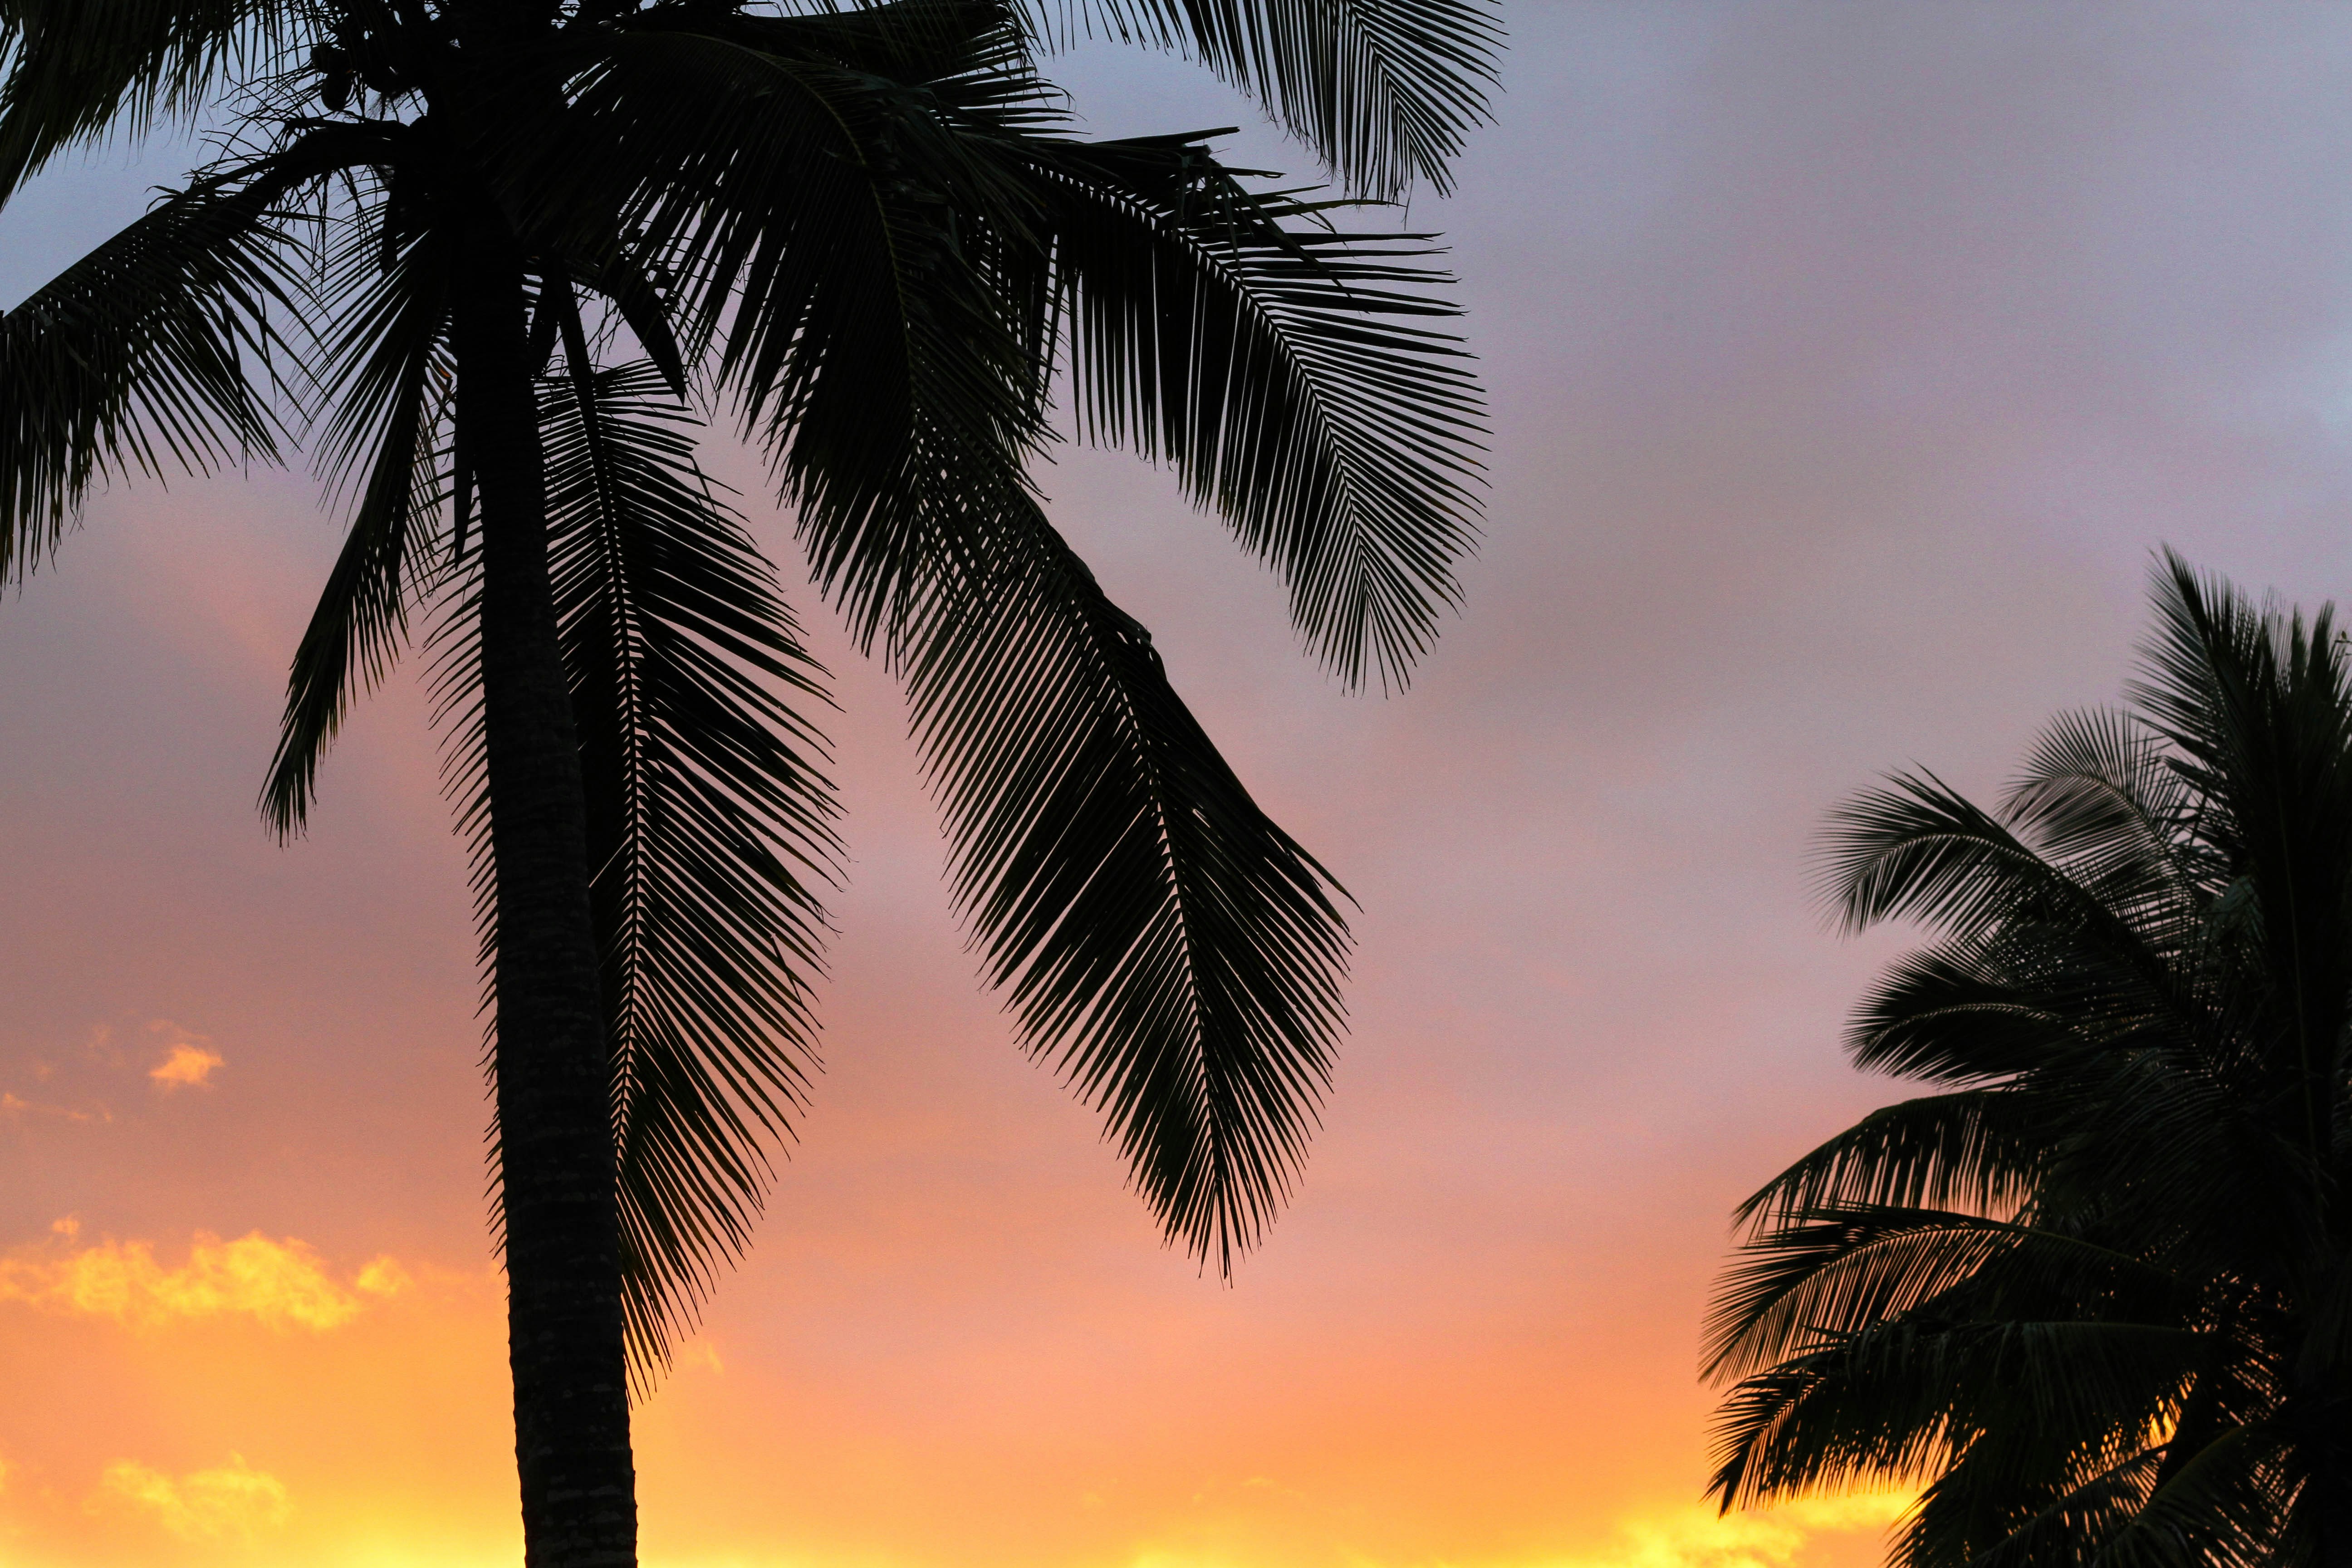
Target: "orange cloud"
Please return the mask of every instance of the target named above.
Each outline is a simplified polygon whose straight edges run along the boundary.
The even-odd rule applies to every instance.
[[[293,1514],[286,1485],[276,1478],[249,1467],[241,1456],[232,1455],[226,1467],[194,1472],[176,1479],[131,1460],[110,1465],[100,1480],[100,1496],[122,1502],[149,1516],[173,1535],[188,1542],[236,1541],[250,1545],[262,1531],[283,1526]]]
[[[224,1058],[217,1053],[183,1043],[173,1047],[165,1059],[149,1070],[147,1076],[163,1089],[169,1089],[184,1086],[204,1086],[213,1070],[224,1065]]]
[[[357,1315],[365,1306],[361,1295],[388,1297],[406,1286],[407,1275],[393,1258],[382,1258],[362,1268],[351,1289],[338,1283],[307,1246],[294,1237],[277,1242],[256,1232],[233,1242],[199,1231],[184,1265],[167,1268],[154,1258],[152,1243],[113,1241],[62,1256],[43,1252],[0,1258],[0,1301],[19,1301],[46,1310],[104,1317],[128,1325],[150,1327],[177,1320],[243,1314],[278,1331],[297,1326],[314,1331],[331,1329]],[[75,1230],[59,1229],[69,1241]]]
[[[364,1265],[353,1279],[354,1289],[365,1294],[386,1297],[396,1294],[413,1282],[407,1272],[394,1258],[383,1255]]]
[[[1692,1503],[1630,1516],[1619,1524],[1613,1540],[1598,1548],[1496,1560],[1488,1568],[1800,1568],[1814,1555],[1805,1549],[1828,1543],[1827,1539],[1884,1530],[1907,1510],[1913,1499],[1907,1494],[1873,1492],[1798,1501],[1771,1510],[1719,1515],[1712,1506]],[[1129,1568],[1245,1568],[1248,1560],[1211,1550],[1153,1546],[1132,1556]],[[1252,1478],[1242,1485],[1257,1489],[1286,1489],[1264,1478]],[[1355,1568],[1384,1568],[1373,1559],[1351,1554]]]
[[[1908,1494],[1873,1492],[1794,1501],[1770,1510],[1718,1514],[1712,1506],[1694,1504],[1626,1521],[1620,1527],[1617,1540],[1603,1550],[1566,1557],[1544,1568],[1788,1568],[1806,1545],[1822,1536],[1883,1531],[1905,1512],[1913,1500]]]
[[[148,1025],[148,1032],[168,1042],[164,1058],[148,1070],[147,1077],[161,1089],[168,1091],[184,1087],[205,1087],[212,1072],[224,1065],[224,1058],[210,1047],[209,1037],[187,1031],[167,1020],[157,1020]]]

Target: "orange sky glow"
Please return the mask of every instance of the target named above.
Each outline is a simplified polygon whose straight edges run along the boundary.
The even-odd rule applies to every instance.
[[[1841,942],[1810,898],[1805,846],[1826,807],[1883,769],[1920,762],[1971,792],[1991,790],[2049,713],[2120,694],[2155,545],[2307,603],[2352,594],[2352,14],[2330,5],[1510,0],[1506,92],[1450,200],[1415,199],[1410,222],[1447,231],[1496,411],[1490,516],[1462,615],[1402,696],[1349,697],[1297,650],[1279,590],[1154,471],[1122,456],[1064,450],[1040,477],[1055,511],[1260,799],[1361,901],[1349,1037],[1301,1190],[1230,1286],[1162,1247],[1092,1115],[1021,1054],[955,923],[898,695],[795,585],[843,711],[828,716],[851,855],[824,995],[825,1069],[751,1250],[636,1420],[647,1568],[1862,1568],[1903,1500],[1865,1495],[1718,1520],[1702,1502],[1710,1393],[1696,1380],[1700,1321],[1733,1204],[1789,1158],[1895,1091],[1843,1067],[1843,1010],[1902,933]],[[310,837],[281,849],[254,812],[289,657],[337,535],[300,471],[115,490],[0,616],[0,1563],[7,1568],[512,1568],[519,1561],[499,1280],[488,1255],[471,910],[415,670],[399,671],[338,743]],[[12,302],[137,208],[184,148],[68,161],[0,214],[0,302]],[[1063,73],[1102,135],[1244,122],[1236,162],[1297,165],[1249,113],[1180,65],[1088,47]],[[799,584],[788,524],[754,504],[755,528]],[[711,466],[757,500],[758,464],[722,444]]]

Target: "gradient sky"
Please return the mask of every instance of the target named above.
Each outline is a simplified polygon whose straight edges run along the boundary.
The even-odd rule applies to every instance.
[[[1826,807],[1883,769],[1916,763],[1987,793],[2052,711],[2119,694],[2156,545],[2310,604],[2352,588],[2352,13],[2339,5],[1515,2],[1500,123],[1475,137],[1456,197],[1411,213],[1451,236],[1496,410],[1491,516],[1463,615],[1402,698],[1350,698],[1297,651],[1276,584],[1130,458],[1067,452],[1045,477],[1057,517],[1156,644],[1246,782],[1362,900],[1352,1036],[1301,1193],[1230,1289],[1162,1247],[1092,1117],[1021,1057],[954,924],[898,696],[800,593],[845,711],[833,721],[854,859],[825,1003],[828,1068],[755,1247],[638,1426],[646,1563],[665,1568],[1809,1568],[1870,1561],[1886,1499],[1716,1521],[1696,1501],[1706,1464],[1697,1329],[1731,1205],[1785,1160],[1895,1090],[1843,1065],[1843,1012],[1901,934],[1841,942],[1808,896],[1806,843]],[[405,670],[363,710],[330,762],[311,837],[279,849],[253,812],[291,649],[337,539],[307,479],[267,475],[112,492],[0,622],[0,1561],[12,1568],[502,1566],[518,1561],[498,1280],[488,1263],[470,915],[420,693]],[[59,167],[0,214],[0,300],[21,298],[184,163],[170,145]],[[1065,63],[1092,129],[1115,135],[1247,119],[1213,84],[1171,63],[1094,51]],[[1236,140],[1244,162],[1301,164],[1258,127]]]

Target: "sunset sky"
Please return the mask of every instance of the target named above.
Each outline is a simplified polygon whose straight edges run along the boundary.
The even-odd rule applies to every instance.
[[[1841,941],[1809,895],[1807,842],[1826,808],[1881,770],[1916,763],[1988,794],[2053,710],[2120,694],[2156,545],[2308,604],[2352,594],[2352,19],[2343,5],[1513,0],[1499,123],[1475,137],[1454,200],[1415,199],[1409,220],[1448,233],[1495,407],[1491,508],[1464,611],[1403,696],[1350,697],[1298,649],[1276,584],[1133,458],[1066,450],[1043,476],[1055,510],[1258,796],[1361,900],[1350,1037],[1301,1191],[1230,1287],[1164,1247],[1092,1115],[1020,1054],[949,909],[942,846],[891,682],[796,588],[844,710],[830,718],[852,858],[824,1004],[826,1069],[753,1249],[637,1422],[645,1561],[650,1568],[1843,1568],[1873,1561],[1895,1500],[1865,1497],[1718,1521],[1698,1500],[1707,1459],[1697,1330],[1733,1204],[1790,1157],[1896,1090],[1843,1066],[1842,1015],[1902,933]],[[310,837],[281,849],[254,811],[291,652],[338,536],[301,472],[112,491],[0,620],[0,1562],[6,1568],[508,1568],[519,1560],[499,1279],[488,1262],[471,911],[413,668],[366,705],[329,763]],[[186,166],[171,140],[59,165],[0,214],[0,304],[17,300]],[[1108,136],[1243,122],[1236,162],[1305,168],[1247,110],[1181,64],[1095,48],[1060,65],[1089,130]],[[759,505],[754,522],[798,584],[788,526]],[[757,467],[721,448],[712,467],[759,495]]]

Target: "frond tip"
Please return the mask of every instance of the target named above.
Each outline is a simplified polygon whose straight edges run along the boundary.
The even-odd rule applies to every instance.
[[[1021,513],[982,590],[958,595],[901,655],[929,771],[950,826],[956,900],[969,913],[1031,1048],[1103,1112],[1145,1198],[1171,1237],[1223,1273],[1259,1238],[1287,1194],[1329,1079],[1349,937],[1330,876],[1257,806],[1172,689],[1144,628],[1118,609],[1034,506]]]

